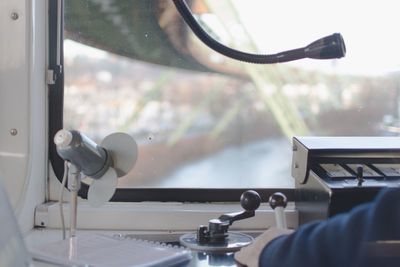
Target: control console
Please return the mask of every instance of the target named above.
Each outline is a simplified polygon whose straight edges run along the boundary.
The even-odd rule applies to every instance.
[[[229,231],[229,227],[236,221],[246,219],[255,216],[255,211],[260,205],[261,199],[258,193],[252,190],[247,190],[241,196],[240,201],[243,211],[234,212],[221,215],[219,218],[209,220],[208,226],[200,225],[196,232],[186,234],[180,237],[180,244],[192,250],[193,258],[189,264],[184,266],[239,266],[234,257],[234,253],[243,247],[249,245],[254,241],[253,237],[242,233]],[[284,210],[287,204],[287,197],[278,191],[270,196],[269,203],[275,214],[276,223],[276,227],[281,228],[286,228],[286,220]]]
[[[295,179],[295,195],[296,207],[299,213],[299,225],[317,219],[326,219],[337,214],[348,211],[357,205],[371,201],[383,187],[398,187],[400,183],[400,139],[396,137],[293,137],[292,175]]]
[[[248,245],[253,241],[253,237],[242,233],[230,232],[228,231],[233,222],[255,216],[255,211],[260,205],[261,199],[258,193],[252,190],[247,190],[241,196],[240,201],[243,211],[229,213],[221,215],[219,218],[209,220],[208,226],[202,225],[199,226],[196,233],[189,233],[180,237],[180,243],[185,246],[193,250],[208,252],[232,252],[237,251],[241,248]]]

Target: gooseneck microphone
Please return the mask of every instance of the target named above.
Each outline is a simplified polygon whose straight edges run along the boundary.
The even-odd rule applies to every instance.
[[[331,59],[344,57],[346,53],[346,48],[343,38],[340,33],[335,33],[329,36],[324,37],[312,43],[305,47],[286,51],[275,54],[267,55],[246,53],[246,52],[239,51],[226,46],[220,43],[207,34],[198,23],[184,0],[173,0],[174,3],[178,11],[186,23],[192,30],[195,35],[206,45],[215,51],[228,57],[245,62],[259,64],[270,64],[287,62],[305,58],[320,59]]]

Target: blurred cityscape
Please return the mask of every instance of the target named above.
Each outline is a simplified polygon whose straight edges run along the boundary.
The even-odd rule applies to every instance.
[[[286,188],[295,186],[290,174],[291,154],[291,137],[295,135],[381,135],[392,134],[388,129],[395,126],[399,119],[400,73],[392,73],[381,75],[354,75],[340,73],[335,60],[330,61],[328,70],[310,70],[288,65],[261,66],[234,63],[222,60],[216,54],[205,49],[195,41],[190,43],[192,54],[194,46],[197,57],[207,68],[194,67],[186,68],[178,66],[185,58],[179,57],[172,63],[160,54],[164,61],[158,65],[153,58],[145,59],[108,51],[101,47],[109,44],[94,36],[84,37],[84,31],[79,31],[72,27],[78,22],[67,17],[74,12],[85,12],[78,5],[84,1],[69,1],[66,8],[67,39],[64,43],[65,85],[64,108],[64,127],[81,131],[98,142],[108,134],[118,131],[128,133],[134,137],[139,146],[138,162],[133,170],[125,177],[119,180],[119,187],[218,188]],[[123,21],[121,3],[133,3],[124,1],[110,1],[102,2],[86,1],[94,6],[86,9],[112,13],[106,17],[121,29],[121,36],[127,34]],[[250,48],[253,44],[250,37],[243,41]],[[169,9],[163,5],[163,10]]]
[[[100,58],[85,56],[85,47],[81,47],[83,54],[65,58],[66,75],[64,120],[66,128],[78,129],[98,142],[108,134],[117,131],[126,132],[134,136],[139,145],[139,159],[137,165],[131,173],[120,181],[123,187],[137,186],[142,187],[164,186],[170,187],[289,187],[293,185],[290,175],[290,164],[291,158],[290,139],[284,135],[270,110],[251,81],[214,73],[205,73],[175,69],[133,60],[107,53]],[[273,83],[267,84],[267,97],[279,90],[289,104],[297,107],[310,135],[382,135],[381,125],[383,116],[396,113],[398,89],[394,78],[386,77],[367,78],[363,77],[331,77],[321,74],[321,78],[294,83],[286,83],[280,89]],[[317,79],[326,79],[328,83],[322,83]]]

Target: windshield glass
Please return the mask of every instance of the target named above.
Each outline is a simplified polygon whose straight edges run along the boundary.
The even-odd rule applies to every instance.
[[[64,127],[81,131],[98,142],[112,132],[126,132],[135,138],[139,147],[138,161],[134,169],[119,181],[119,188],[291,188],[295,186],[291,174],[291,137],[298,136],[396,135],[398,131],[400,84],[400,38],[394,29],[400,22],[396,1],[320,1],[314,0],[292,1],[249,1],[233,0],[207,1],[198,0],[190,1],[192,11],[203,28],[221,43],[245,52],[271,54],[304,46],[319,38],[338,32],[343,35],[347,49],[346,58],[331,60],[319,60],[305,59],[293,62],[273,65],[259,65],[237,62],[210,50],[196,38],[181,19],[170,0],[103,0],[67,0],[65,4],[64,63],[65,72]]]

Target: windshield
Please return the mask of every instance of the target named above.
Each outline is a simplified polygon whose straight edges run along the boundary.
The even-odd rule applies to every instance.
[[[119,181],[119,188],[291,188],[295,186],[291,174],[291,137],[296,136],[395,135],[398,131],[400,84],[400,38],[394,29],[400,23],[395,1],[320,1],[314,0],[292,1],[242,1],[238,0],[202,1],[190,1],[192,11],[203,28],[218,41],[236,49],[252,53],[270,54],[305,46],[318,38],[338,32],[343,35],[347,48],[346,58],[331,60],[316,60],[306,59],[288,63],[271,65],[255,65],[231,60],[209,49],[194,36],[177,13],[172,1],[117,0],[69,0],[65,2],[64,64],[65,72],[64,127],[81,131],[98,142],[112,132],[126,132],[135,138],[139,147],[138,161],[134,169]]]

